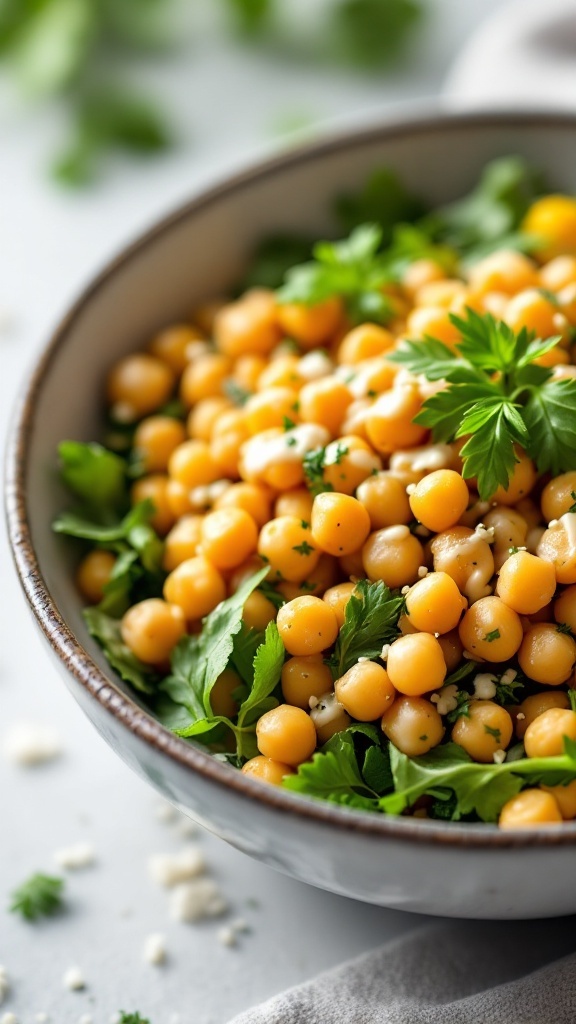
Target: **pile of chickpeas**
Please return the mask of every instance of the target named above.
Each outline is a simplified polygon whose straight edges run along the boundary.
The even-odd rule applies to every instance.
[[[245,625],[261,631],[274,619],[288,654],[281,676],[282,703],[257,722],[258,755],[243,765],[243,773],[278,785],[334,734],[354,721],[378,723],[392,744],[409,756],[423,755],[449,737],[479,763],[500,763],[511,745],[523,740],[527,758],[562,754],[564,735],[576,740],[576,715],[569,702],[576,658],[576,562],[575,471],[542,478],[521,448],[509,485],[481,502],[471,481],[461,476],[460,442],[436,445],[414,419],[425,399],[442,385],[412,376],[387,358],[401,339],[432,336],[453,347],[460,337],[448,314],[487,310],[516,331],[525,326],[541,337],[561,336],[558,345],[538,360],[559,377],[576,375],[571,346],[576,320],[576,200],[550,195],[533,204],[525,228],[548,239],[537,258],[502,249],[476,263],[464,277],[450,277],[433,260],[419,260],[408,266],[399,285],[384,287],[395,314],[387,327],[368,322],[352,327],[339,296],[312,306],[279,303],[271,290],[252,289],[233,302],[217,302],[195,309],[190,324],[175,324],[153,338],[146,350],[121,359],[108,373],[107,400],[114,421],[135,424],[134,450],[144,474],[132,486],[131,501],[153,500],[153,526],[164,539],[164,594],[133,605],[122,618],[122,639],[140,661],[167,673],[171,651],[183,635],[200,631],[202,619],[265,563],[269,581],[285,601],[279,609],[258,589],[247,598],[243,614]],[[399,636],[374,661],[362,658],[334,682],[326,660],[344,620],[346,605],[362,578],[382,582],[406,595]],[[504,806],[499,823],[509,829],[576,818],[576,781],[564,786],[527,788]],[[98,602],[115,565],[115,553],[95,548],[80,564],[77,585],[90,603]],[[446,677],[466,661],[478,663],[468,714],[448,720],[457,705],[457,685],[442,688]],[[239,677],[227,668],[211,691],[213,713],[233,717]],[[529,697],[510,707],[496,703],[496,680],[513,681],[519,670],[528,680]],[[326,448],[311,487],[304,468],[305,454]],[[188,411],[185,422],[157,411],[176,395]]]

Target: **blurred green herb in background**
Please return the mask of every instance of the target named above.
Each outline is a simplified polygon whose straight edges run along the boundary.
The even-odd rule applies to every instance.
[[[158,153],[175,141],[168,113],[131,81],[128,68],[133,58],[163,54],[186,45],[186,38],[202,31],[191,18],[183,30],[183,15],[197,13],[206,0],[169,0],[0,0],[0,62],[27,98],[58,102],[68,117],[68,139],[52,166],[57,180],[68,185],[85,185],[97,176],[104,158],[110,151],[121,150],[140,155]],[[219,15],[222,30],[236,36],[241,43],[280,54],[285,60],[335,64],[365,71],[379,71],[401,56],[424,8],[423,0],[323,0],[312,19],[284,0],[213,0],[210,11]]]

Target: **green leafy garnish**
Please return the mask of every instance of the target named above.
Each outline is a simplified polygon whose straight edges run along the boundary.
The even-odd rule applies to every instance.
[[[336,215],[344,230],[351,233],[355,228],[368,223],[378,224],[382,233],[382,242],[385,246],[390,244],[399,223],[404,227],[421,216],[426,211],[421,201],[409,193],[397,175],[390,168],[380,168],[372,173],[361,190],[356,193],[343,194],[337,198],[334,205]]]
[[[348,238],[339,242],[317,242],[313,248],[313,261],[292,267],[287,273],[285,283],[277,292],[279,303],[299,302],[311,305],[339,295],[344,301],[351,320],[356,323],[368,320],[384,323],[392,316],[392,308],[381,288],[391,277],[386,260],[379,251],[382,240],[382,229],[374,224],[364,224],[354,229]]]
[[[486,634],[484,639],[490,643],[500,638],[501,635],[499,629],[494,629]]]
[[[71,441],[62,441],[58,448],[62,479],[67,486],[82,502],[83,506],[105,522],[117,517],[118,510],[123,511],[127,501],[126,477],[127,465],[125,460],[97,443],[86,443]]]
[[[398,621],[404,605],[402,596],[394,595],[382,581],[371,583],[366,580],[360,580],[346,605],[345,619],[338,636],[333,653],[328,660],[335,679],[339,678],[362,657],[373,659],[380,655],[383,645],[394,640],[398,634]]]
[[[154,692],[157,675],[146,665],[138,660],[122,640],[120,621],[108,615],[98,607],[89,607],[83,610],[83,616],[89,632],[97,641],[103,649],[110,666],[126,681],[130,683],[134,688],[143,693],[150,694]]]
[[[18,913],[27,921],[33,921],[42,916],[51,916],[60,910],[63,905],[63,898],[64,880],[58,877],[38,873],[33,875],[15,890],[11,895],[10,912]]]
[[[300,554],[304,556],[308,556],[315,550],[313,546],[308,543],[307,541],[303,541],[300,545],[293,546],[293,550]]]
[[[306,484],[311,493],[315,496],[325,491],[329,491],[333,490],[332,485],[324,481],[324,475],[326,448],[320,447],[306,452],[303,459],[303,469],[306,480]]]
[[[353,733],[348,729],[334,735],[322,750],[314,755],[311,761],[300,765],[296,774],[284,778],[283,786],[295,792],[303,793],[310,796],[353,807],[369,810],[378,810],[378,794],[364,779],[359,768],[353,740]]]
[[[150,1024],[149,1019],[142,1017],[140,1013],[137,1011],[130,1012],[120,1011],[120,1016],[118,1024]]]
[[[434,440],[444,442],[460,437],[469,437],[461,451],[464,478],[477,477],[480,498],[489,499],[500,485],[506,489],[518,458],[514,446],[519,444],[535,462],[539,471],[556,474],[576,467],[576,383],[573,379],[552,380],[552,370],[535,364],[534,360],[554,347],[559,339],[535,340],[524,328],[517,334],[489,314],[480,315],[469,308],[466,318],[450,317],[462,336],[453,350],[433,338],[405,342],[388,358],[431,380],[447,380],[447,386],[425,401],[415,421],[432,429]]]

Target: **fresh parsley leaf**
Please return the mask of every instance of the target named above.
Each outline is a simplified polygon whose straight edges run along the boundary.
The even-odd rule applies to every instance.
[[[140,1013],[137,1011],[130,1012],[120,1011],[120,1018],[118,1024],[150,1024],[150,1021],[146,1018],[142,1017]]]
[[[526,446],[528,453],[536,462],[540,472],[550,471],[554,475],[576,468],[576,383],[572,378],[549,381],[538,388],[533,389],[523,409],[523,418],[528,434]]]
[[[235,27],[243,33],[251,35],[260,31],[270,14],[273,7],[273,0],[225,0],[224,4],[233,20]]]
[[[384,167],[373,172],[360,192],[344,194],[337,198],[334,205],[336,215],[343,229],[349,233],[361,225],[368,223],[378,224],[382,233],[382,241],[385,246],[390,244],[399,223],[404,227],[422,215],[425,209],[421,201],[409,193],[394,171]]]
[[[500,638],[501,635],[499,629],[494,629],[485,635],[485,640],[490,643]]]
[[[63,904],[63,898],[64,880],[58,877],[38,873],[33,875],[14,891],[11,896],[10,911],[14,913],[19,913],[25,920],[32,921],[42,916],[51,916],[61,909]]]
[[[325,491],[333,490],[332,485],[324,481],[324,472],[326,451],[326,447],[320,447],[306,452],[303,459],[303,470],[305,475],[307,487],[314,496]]]
[[[53,522],[52,527],[55,532],[82,539],[88,540],[103,546],[113,545],[121,541],[128,541],[132,533],[137,537],[142,548],[141,535],[137,532],[141,526],[148,524],[154,513],[154,506],[149,498],[136,504],[123,518],[110,525],[103,525],[86,516],[74,513],[63,513]]]
[[[252,257],[249,270],[237,290],[239,294],[252,287],[263,287],[275,289],[281,286],[287,273],[292,267],[310,260],[314,240],[293,236],[280,235],[271,237],[263,241],[258,247]]]
[[[72,441],[62,441],[58,448],[62,479],[74,494],[81,499],[84,506],[104,519],[125,508],[127,502],[127,494],[126,481],[127,465],[125,460],[96,443],[84,443]]]
[[[331,7],[331,17],[326,27],[328,49],[341,61],[363,68],[377,68],[387,64],[399,55],[413,27],[420,19],[424,7],[416,0],[338,0]]]
[[[254,720],[263,713],[261,709],[263,701],[269,698],[279,681],[285,656],[285,649],[276,624],[273,620],[266,627],[264,642],[260,644],[256,652],[253,664],[254,670],[254,676],[252,685],[248,695],[241,705],[238,714],[238,727],[242,728],[245,724]]]
[[[89,607],[83,610],[83,616],[89,632],[97,641],[103,649],[110,666],[126,681],[139,691],[148,694],[154,693],[157,675],[150,667],[141,663],[124,643],[121,636],[121,621],[106,614],[98,607]]]
[[[461,717],[470,717],[470,708],[473,698],[470,693],[464,690],[460,690],[456,695],[456,707],[446,715],[447,720],[452,723],[457,721]],[[477,664],[473,667],[477,668]]]
[[[251,393],[240,385],[237,381],[232,378],[227,378],[223,384],[223,390],[226,397],[237,407],[243,407],[250,397]]]
[[[352,735],[346,730],[336,734],[322,752],[317,752],[310,761],[300,765],[296,774],[284,778],[283,785],[290,790],[343,805],[370,810],[378,810],[378,796],[364,780],[358,766]]]
[[[380,795],[393,788],[393,779],[391,770],[389,750],[378,745],[373,745],[368,747],[365,754],[362,769],[362,776],[368,787]]]
[[[233,647],[231,658],[232,667],[236,670],[243,681],[247,686],[251,687],[254,679],[254,659],[258,648],[264,640],[264,632],[247,627],[242,621],[240,629],[234,636]]]
[[[294,546],[292,549],[303,556],[307,556],[311,554],[315,550],[313,546],[308,543],[307,541],[303,541],[300,545]]]
[[[366,580],[360,580],[346,605],[345,619],[338,636],[333,653],[330,657],[329,662],[335,679],[339,678],[363,656],[372,659],[378,657],[384,644],[392,641],[398,634],[398,622],[404,603],[403,598],[393,594],[382,581],[371,583]]]

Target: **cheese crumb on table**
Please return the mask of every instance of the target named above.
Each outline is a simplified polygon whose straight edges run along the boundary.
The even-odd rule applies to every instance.
[[[145,939],[143,954],[145,961],[152,965],[160,965],[166,962],[166,943],[164,935],[157,933],[152,933]]]
[[[43,1012],[38,1012],[35,1016],[35,1020],[36,1024],[47,1024],[49,1018],[48,1014],[42,1011]]]
[[[84,1014],[78,1019],[78,1024],[93,1024],[93,1019],[91,1015],[89,1014]]]
[[[78,967],[71,967],[64,973],[62,981],[64,987],[72,991],[78,991],[84,989],[86,985],[84,977],[81,971]]]
[[[167,887],[171,887],[196,877],[205,871],[205,861],[202,853],[198,847],[191,845],[174,854],[160,854],[152,855],[147,862],[150,876],[157,884]]]
[[[157,820],[163,823],[170,823],[175,820],[177,813],[175,808],[171,804],[166,801],[161,801],[156,804],[155,813]]]
[[[0,1005],[3,1003],[9,991],[10,986],[6,969],[3,965],[0,965]]]
[[[12,1012],[4,1013],[0,1019],[0,1024],[19,1024],[19,1018]]]
[[[231,948],[237,946],[237,933],[231,925],[218,930],[217,935],[218,942],[222,945]]]
[[[50,726],[39,724],[21,724],[13,727],[5,736],[2,743],[2,752],[6,758],[16,764],[23,766],[32,766],[44,763],[54,759],[62,754],[62,746],[59,735]]]
[[[67,847],[63,847],[55,851],[54,855],[54,859],[56,863],[60,868],[70,870],[77,870],[93,864],[95,857],[94,849],[91,844],[84,842],[78,842]]]
[[[192,820],[184,816],[177,824],[177,833],[181,838],[188,839],[197,836],[198,832],[198,828]]]
[[[214,881],[208,878],[198,878],[179,885],[175,888],[170,901],[170,913],[173,919],[182,922],[195,922],[219,916],[227,911],[228,906],[220,890]]]

